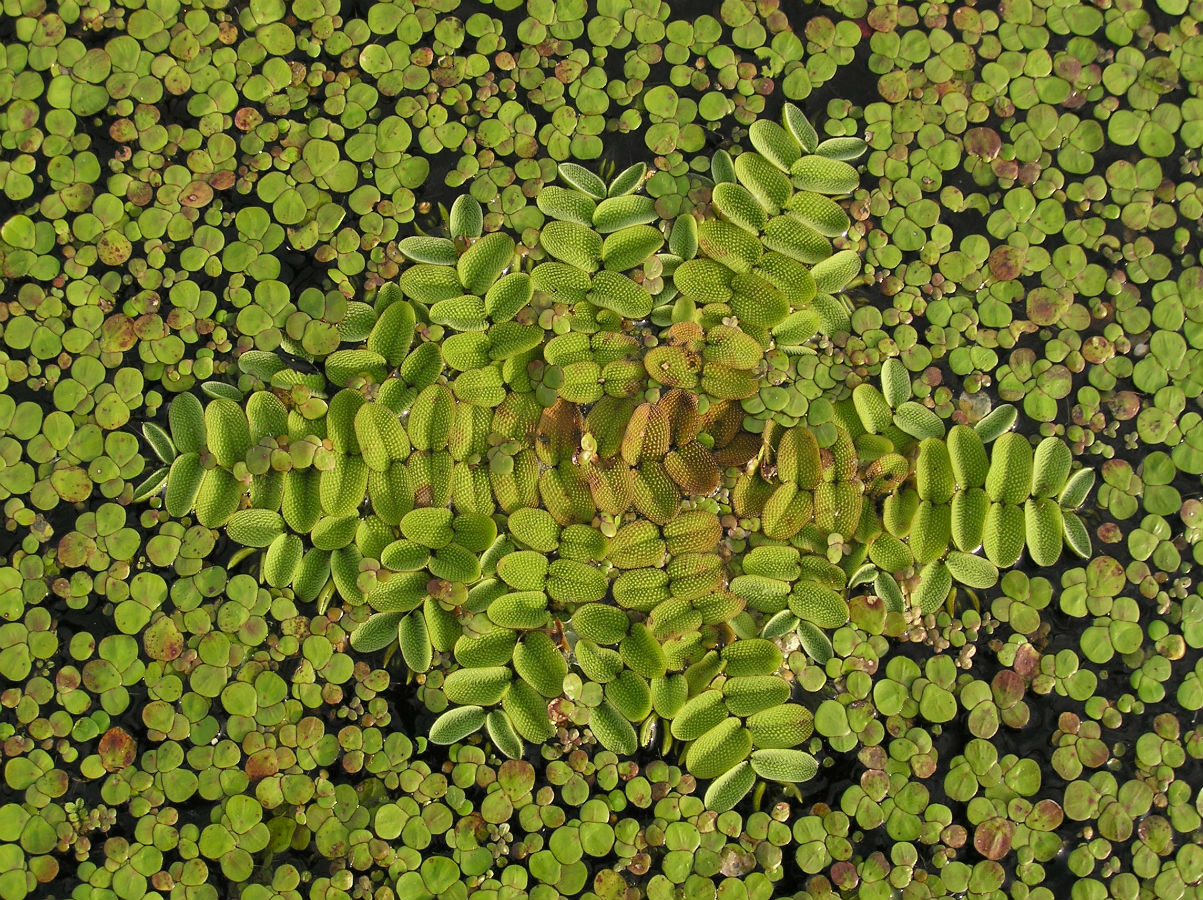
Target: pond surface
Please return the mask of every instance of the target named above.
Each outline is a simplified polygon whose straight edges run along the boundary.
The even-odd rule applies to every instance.
[[[468,898],[715,900],[853,897],[1169,898],[1194,897],[1203,878],[1203,599],[1194,580],[1203,530],[1203,268],[1200,264],[1203,7],[1197,0],[959,3],[600,0],[477,0],[20,3],[0,12],[0,732],[0,898]]]

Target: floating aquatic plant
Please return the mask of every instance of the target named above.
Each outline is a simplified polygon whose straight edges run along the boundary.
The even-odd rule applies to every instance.
[[[518,894],[594,898],[911,896],[1188,896],[1203,875],[1194,760],[1203,757],[1200,600],[1200,269],[1197,258],[1203,67],[1195,3],[793,4],[728,0],[686,10],[658,0],[441,2],[58,5],[28,0],[0,14],[0,490],[6,539],[0,552],[0,896],[357,897]]]

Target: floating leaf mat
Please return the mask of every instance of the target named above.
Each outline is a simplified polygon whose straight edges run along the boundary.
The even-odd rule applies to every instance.
[[[1203,268],[1199,264],[1203,130],[1203,5],[1185,0],[976,4],[723,0],[673,8],[661,0],[454,0],[63,3],[9,0],[0,13],[0,300],[0,899],[629,900],[1192,898],[1203,883],[1203,600],[1194,579],[1203,560]]]

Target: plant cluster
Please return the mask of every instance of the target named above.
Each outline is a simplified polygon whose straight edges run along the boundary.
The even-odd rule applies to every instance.
[[[1203,891],[1203,604],[1193,567],[1203,561],[1203,269],[1200,265],[1203,7],[1199,0],[958,2],[715,0],[692,9],[660,0],[249,0],[4,1],[0,24],[0,899],[629,900],[1190,898]]]

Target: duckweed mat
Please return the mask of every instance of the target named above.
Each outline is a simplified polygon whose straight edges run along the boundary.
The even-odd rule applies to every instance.
[[[1006,0],[1000,3],[753,0],[398,0],[394,2],[163,0],[2,0],[0,52],[0,900],[937,900],[1182,900],[1203,895],[1203,597],[1193,579],[1203,559],[1203,181],[1203,0]]]

